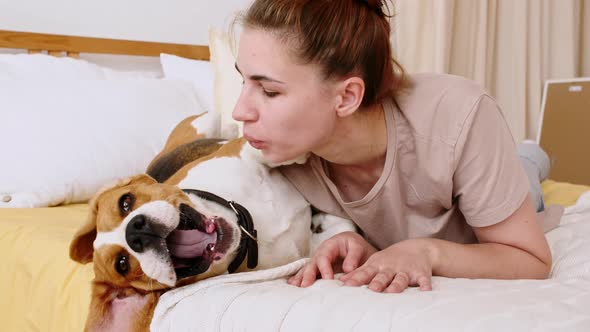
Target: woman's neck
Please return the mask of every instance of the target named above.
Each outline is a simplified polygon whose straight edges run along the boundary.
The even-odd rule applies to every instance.
[[[330,141],[317,151],[312,152],[329,163],[339,166],[347,166],[365,168],[372,168],[378,163],[382,168],[387,149],[387,130],[385,120],[384,111],[382,105],[378,104],[366,109],[360,109],[352,115],[341,119],[333,133]]]
[[[343,122],[337,129],[333,144],[329,145],[330,149],[326,149],[324,154],[318,155],[326,161],[326,173],[339,190],[341,196],[344,201],[354,201],[362,199],[378,181],[382,174],[385,164],[388,138],[384,112],[382,106],[378,104],[375,108],[365,110],[356,117]]]

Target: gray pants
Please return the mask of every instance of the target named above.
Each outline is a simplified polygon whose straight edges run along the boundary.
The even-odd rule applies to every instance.
[[[549,176],[550,162],[549,157],[539,145],[530,141],[526,141],[518,145],[518,154],[522,162],[530,183],[530,194],[537,212],[543,211],[545,207],[544,204],[543,195],[540,183]]]

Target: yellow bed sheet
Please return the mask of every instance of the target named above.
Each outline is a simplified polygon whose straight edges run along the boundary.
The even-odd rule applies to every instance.
[[[559,182],[551,180],[544,180],[541,185],[546,206],[547,205],[554,204],[558,204],[567,207],[575,204],[580,195],[590,190],[590,186],[572,184],[565,182]]]
[[[0,275],[0,331],[82,331],[87,313],[90,296],[90,283],[93,276],[92,264],[82,265],[71,261],[68,256],[69,244],[74,233],[85,220],[88,207],[84,203],[60,207],[29,209],[0,209],[0,251],[4,267]]]
[[[0,273],[0,331],[82,331],[90,301],[90,285],[93,275],[92,264],[81,265],[70,260],[68,254],[69,244],[75,232],[85,220],[88,209],[87,204],[77,204],[59,207],[30,209],[0,209],[0,250],[4,267]],[[583,192],[590,190],[590,187],[546,180],[542,185],[547,204],[573,205]]]

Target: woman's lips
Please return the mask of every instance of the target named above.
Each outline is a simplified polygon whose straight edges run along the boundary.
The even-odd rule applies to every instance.
[[[264,148],[266,144],[264,141],[258,140],[255,139],[247,135],[244,135],[244,137],[248,142],[250,145],[256,149],[262,149]]]
[[[256,149],[263,149],[265,144],[261,141],[249,141],[249,144]]]

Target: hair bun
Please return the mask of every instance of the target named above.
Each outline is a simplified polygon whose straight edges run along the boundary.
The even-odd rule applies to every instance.
[[[367,5],[372,9],[375,10],[381,10],[383,4],[381,0],[360,0]]]

